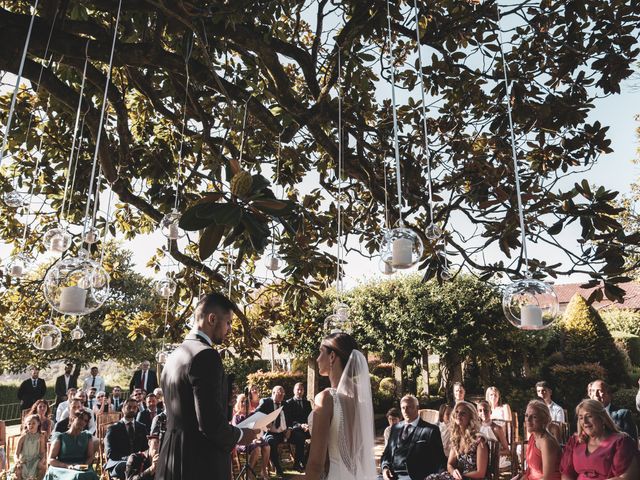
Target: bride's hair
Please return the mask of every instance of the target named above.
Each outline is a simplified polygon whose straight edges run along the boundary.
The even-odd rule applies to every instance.
[[[343,369],[347,363],[352,351],[358,349],[358,346],[354,338],[349,334],[342,332],[333,333],[325,337],[321,343],[321,345],[328,349],[329,351],[333,351],[339,358]]]

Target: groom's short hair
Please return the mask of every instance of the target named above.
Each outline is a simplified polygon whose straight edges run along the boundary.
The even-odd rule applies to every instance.
[[[224,295],[216,292],[212,292],[201,297],[195,309],[197,319],[201,318],[206,315],[213,312],[217,309],[223,310],[228,312],[234,310],[235,304]]]
[[[406,395],[400,400],[400,404],[405,403],[412,403],[416,406],[419,406],[419,402],[417,398],[413,395],[409,394],[407,395]]]

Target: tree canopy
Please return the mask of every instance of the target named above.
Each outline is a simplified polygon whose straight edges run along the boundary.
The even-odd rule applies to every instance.
[[[234,292],[238,299],[263,281],[252,276],[256,261],[271,242],[287,262],[286,281],[279,284],[285,299],[299,306],[334,278],[336,258],[325,250],[336,243],[338,190],[343,210],[343,240],[356,239],[364,256],[376,253],[384,222],[384,205],[398,200],[384,178],[392,178],[393,152],[387,33],[387,3],[383,1],[178,1],[124,0],[108,94],[109,109],[98,157],[103,179],[101,190],[109,188],[117,195],[112,230],[126,238],[153,231],[177,201],[184,229],[202,232],[183,248],[170,241],[169,254],[186,267],[183,278],[192,284],[201,275],[214,286],[224,285],[228,262],[248,278]],[[632,266],[624,262],[630,245],[638,244],[639,232],[624,233],[617,220],[616,193],[583,180],[581,174],[611,149],[605,124],[589,118],[595,99],[617,93],[638,55],[637,39],[640,9],[636,1],[608,0],[522,2],[500,6],[504,45],[498,28],[498,2],[419,1],[419,46],[422,50],[427,112],[428,150],[424,149],[413,5],[392,0],[390,10],[397,87],[404,91],[398,113],[403,199],[402,212],[408,226],[422,235],[432,216],[445,231],[449,254],[485,278],[501,274],[518,277],[524,269],[506,102],[512,105],[528,239],[565,251],[569,262],[563,266],[532,257],[529,265],[539,276],[584,273],[596,281],[605,280],[609,297],[621,296],[614,286]],[[9,191],[13,183],[46,199],[27,237],[26,249],[36,249],[43,230],[59,220],[65,182],[72,172],[66,171],[85,56],[89,59],[82,111],[78,166],[67,220],[78,225],[84,212],[118,0],[57,0],[40,4],[23,74],[34,88],[21,91],[7,149],[14,160],[3,160],[2,190]],[[28,1],[19,0],[0,7],[0,69],[16,74],[30,18]],[[0,238],[18,244],[23,218],[15,215],[0,216]],[[341,65],[344,179],[336,174],[339,155],[337,82]],[[582,226],[577,252],[555,238],[564,227],[577,221]],[[427,250],[421,266],[430,278],[439,268],[441,254],[426,237]],[[505,259],[482,264],[476,254],[498,246]],[[427,157],[433,168],[434,212],[429,212]],[[230,245],[236,253],[209,264],[202,259]],[[504,50],[511,90],[507,99],[502,73],[501,46]],[[1,97],[3,123],[7,120],[9,95]],[[231,185],[233,175],[249,173],[252,179]],[[571,174],[577,175],[573,188],[560,187]],[[460,221],[472,224],[471,233],[461,234]],[[398,211],[390,209],[390,225],[398,219]],[[244,106],[248,122],[241,141]],[[38,155],[43,168],[34,176]],[[104,207],[97,220],[105,222]]]

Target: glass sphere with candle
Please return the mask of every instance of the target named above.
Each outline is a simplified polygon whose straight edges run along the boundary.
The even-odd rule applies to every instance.
[[[502,302],[503,310],[508,321],[516,327],[525,330],[540,330],[550,327],[558,317],[559,305],[557,296],[551,285],[533,278],[525,278],[508,285],[504,290]]]
[[[270,251],[265,257],[264,263],[266,268],[271,271],[279,271],[283,263],[282,259],[275,250]]]
[[[7,274],[11,277],[15,279],[20,279],[27,275],[30,271],[33,264],[34,260],[28,253],[23,252],[17,254],[10,257],[7,261],[5,272]]]
[[[401,227],[393,229],[385,234],[381,247],[381,254],[382,260],[390,265],[395,269],[406,269],[410,268],[419,262],[423,255],[424,249],[423,243],[419,235],[409,228]]]
[[[176,240],[184,236],[184,232],[179,228],[179,223],[181,215],[178,211],[174,209],[169,213],[164,216],[160,223],[161,229],[163,235],[170,240]]]
[[[438,225],[434,223],[431,223],[426,227],[425,232],[425,237],[430,240],[433,241],[437,241],[442,235],[442,230]]]
[[[45,323],[36,328],[31,334],[33,346],[38,350],[49,351],[55,349],[60,345],[62,338],[62,334],[60,329],[52,323]]]
[[[79,325],[77,325],[71,332],[71,336],[72,340],[76,341],[81,339],[85,336],[85,332],[83,331]]]
[[[167,299],[173,296],[177,288],[177,284],[172,278],[166,277],[156,283],[156,290],[159,295],[163,298]]]
[[[90,245],[97,243],[100,237],[100,232],[96,227],[92,226],[89,226],[83,234],[83,242]]]
[[[109,275],[101,265],[92,259],[86,250],[80,250],[77,256],[69,256],[59,260],[49,270],[45,276],[43,284],[45,299],[58,312],[69,315],[84,315],[99,309],[109,296]]]
[[[60,255],[66,251],[70,247],[72,240],[72,236],[64,229],[60,227],[55,227],[48,230],[43,237],[43,242],[48,252],[58,255]]]
[[[26,204],[26,197],[21,193],[14,190],[4,193],[3,200],[6,205],[11,208],[20,208]]]

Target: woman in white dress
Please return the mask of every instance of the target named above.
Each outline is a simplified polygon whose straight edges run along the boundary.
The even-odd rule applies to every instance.
[[[367,361],[363,354],[357,350],[357,344],[351,336],[345,333],[339,332],[327,336],[321,343],[317,360],[320,375],[329,377],[331,387],[319,393],[315,398],[315,406],[309,422],[312,436],[310,452],[305,473],[305,480],[373,480],[377,479],[374,456],[374,436],[373,411],[370,382]]]

